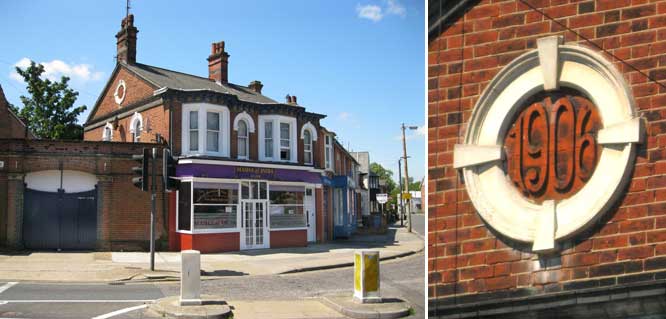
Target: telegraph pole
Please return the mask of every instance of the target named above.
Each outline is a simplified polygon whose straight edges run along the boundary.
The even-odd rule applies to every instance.
[[[401,167],[401,163],[402,157],[400,157],[398,162],[399,166],[399,171],[398,169],[399,177],[399,190],[400,190],[399,194],[400,204],[399,203],[400,215],[401,227],[404,226],[404,207],[403,202],[404,200],[402,194],[403,189]]]
[[[150,270],[154,272],[155,252],[155,225],[156,203],[156,183],[157,185],[156,170],[157,148],[152,148],[152,170],[151,193],[151,202],[150,231]]]
[[[408,166],[407,153],[406,148],[405,129],[408,128],[411,130],[414,130],[418,128],[417,126],[406,126],[403,122],[401,127],[402,131],[403,154],[403,159],[405,160],[405,164],[404,168],[405,172],[405,183],[404,187],[405,193],[409,193],[409,185]],[[408,204],[407,206],[408,224],[408,230],[411,234],[412,230],[412,225],[411,221],[412,221],[410,209]]]

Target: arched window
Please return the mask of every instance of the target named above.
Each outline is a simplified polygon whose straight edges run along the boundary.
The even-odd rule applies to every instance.
[[[132,130],[132,138],[133,142],[138,142],[140,141],[141,129],[141,123],[138,121],[136,121]]]
[[[130,122],[130,126],[129,129],[131,136],[132,142],[140,142],[141,130],[142,132],[143,126],[143,120],[141,114],[135,112]]]
[[[102,139],[104,141],[112,141],[113,131],[113,125],[110,123],[106,123],[105,127],[104,127]]]
[[[248,132],[248,128],[247,124],[245,120],[239,120],[237,128],[237,142],[238,152],[237,157],[240,159],[246,159],[249,157]]]
[[[304,151],[304,163],[307,164],[313,164],[313,160],[312,151],[313,147],[312,142],[312,136],[309,130],[305,130],[303,135]]]

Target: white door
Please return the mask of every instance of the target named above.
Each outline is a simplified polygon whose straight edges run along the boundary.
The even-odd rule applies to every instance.
[[[269,246],[268,224],[267,215],[267,202],[264,200],[241,201],[242,210],[241,241],[241,249],[249,249],[268,248]]]
[[[316,242],[316,208],[315,203],[314,188],[307,187],[305,188],[304,207],[306,216],[307,228],[307,238],[308,242]]]

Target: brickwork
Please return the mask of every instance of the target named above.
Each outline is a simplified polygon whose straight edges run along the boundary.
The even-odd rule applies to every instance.
[[[144,80],[140,78],[120,66],[117,73],[115,73],[109,81],[106,91],[101,92],[103,95],[96,109],[93,110],[89,122],[93,122],[98,119],[112,112],[131,105],[148,98],[152,96],[157,87],[152,86]],[[121,80],[123,80],[126,86],[125,97],[121,105],[118,105],[115,100],[114,94],[118,85]],[[101,140],[101,134],[95,135],[89,140]],[[86,135],[86,140],[88,140],[88,136]]]
[[[601,0],[596,1],[532,0],[526,1],[558,22],[576,31],[579,35],[565,29],[519,1],[497,1],[483,0],[472,7],[428,43],[428,212],[429,216],[428,249],[428,296],[433,299],[478,295],[482,293],[525,293],[531,295],[660,279],[659,271],[666,270],[666,179],[662,176],[666,171],[666,133],[665,114],[666,88],[649,80],[644,73],[658,81],[666,78],[666,1],[629,1]],[[639,146],[630,186],[617,205],[583,233],[563,242],[557,253],[542,258],[530,252],[530,246],[501,237],[481,219],[471,203],[463,183],[453,165],[453,146],[462,142],[473,107],[490,81],[503,67],[520,55],[536,47],[536,39],[551,35],[563,35],[566,44],[577,44],[601,51],[582,38],[586,37],[618,58],[603,54],[622,74],[630,86],[640,115],[647,120],[647,141]],[[616,59],[622,59],[640,70],[642,74]]]
[[[35,138],[32,134],[26,131],[25,125],[17,118],[16,114],[12,113],[9,108],[9,104],[5,97],[4,93],[0,85],[0,138],[23,138],[27,136],[29,138]]]
[[[0,161],[7,163],[4,169],[0,169],[0,189],[4,188],[8,189],[6,205],[0,208],[7,211],[6,236],[8,246],[20,248],[22,223],[24,177],[27,173],[48,170],[73,170],[94,174],[98,179],[98,231],[97,250],[114,250],[127,249],[134,250],[147,249],[150,219],[150,196],[134,187],[131,182],[132,175],[131,168],[138,164],[130,158],[132,154],[140,154],[143,147],[154,147],[154,144],[68,141],[26,140],[15,140],[0,141]],[[161,158],[157,160],[158,186],[156,225],[156,238],[166,240],[165,223],[166,211],[163,207],[161,179]]]

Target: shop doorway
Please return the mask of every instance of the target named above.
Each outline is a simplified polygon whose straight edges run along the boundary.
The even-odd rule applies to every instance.
[[[252,249],[269,248],[267,208],[267,201],[263,200],[244,200],[242,203],[242,232],[241,249]]]
[[[314,188],[306,187],[305,190],[304,203],[304,207],[306,216],[307,228],[307,242],[316,242],[316,208],[315,203]]]

